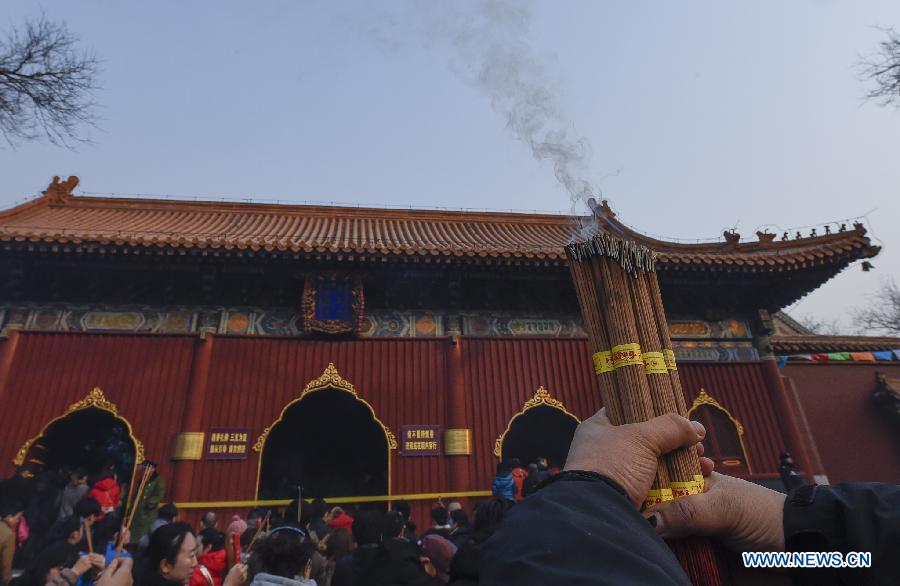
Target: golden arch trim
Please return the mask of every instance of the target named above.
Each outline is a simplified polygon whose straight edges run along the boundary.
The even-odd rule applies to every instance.
[[[349,393],[358,401],[364,404],[370,412],[374,420],[383,430],[388,448],[387,452],[388,468],[388,494],[391,495],[391,482],[392,478],[391,461],[391,450],[398,449],[398,443],[394,434],[377,416],[372,405],[358,394],[353,384],[342,377],[332,362],[330,362],[321,376],[309,382],[304,388],[299,397],[287,403],[283,408],[277,419],[264,429],[253,446],[253,450],[259,454],[258,461],[258,469],[256,485],[256,494],[259,495],[264,450],[268,436],[271,432],[283,419],[289,409],[312,393],[324,390],[336,390]]]
[[[323,375],[307,384],[298,398],[291,401],[283,408],[278,418],[261,433],[253,447],[254,451],[261,453],[268,436],[277,424],[281,422],[289,409],[295,404],[301,401],[310,394],[318,391],[332,389],[347,392],[353,395],[355,399],[363,403],[369,410],[373,418],[383,429],[390,449],[397,449],[398,445],[396,438],[392,432],[377,416],[374,409],[370,403],[358,395],[354,386],[340,375],[333,363],[330,362],[324,371]]]
[[[502,459],[502,447],[506,436],[510,431],[515,420],[531,409],[542,406],[553,408],[562,412],[573,419],[578,423],[582,422],[579,418],[565,408],[564,404],[559,400],[552,397],[547,389],[541,386],[535,392],[534,396],[525,402],[521,410],[510,419],[505,430],[495,441],[493,453],[498,459]]]
[[[699,395],[694,400],[687,414],[688,418],[700,407],[705,405],[719,410],[725,414],[735,427],[738,437],[745,462],[747,466],[748,473],[752,473],[752,469],[750,463],[744,441],[744,427],[741,422],[734,417],[728,409],[727,409],[711,396],[701,387]]]
[[[18,451],[12,462],[17,466],[23,465],[28,452],[35,442],[41,438],[51,426],[76,412],[89,409],[97,409],[107,412],[125,424],[130,438],[135,445],[135,466],[143,462],[145,453],[143,444],[135,437],[132,425],[126,418],[119,414],[116,405],[108,400],[100,388],[95,387],[81,400],[70,405],[63,414],[54,418],[44,425],[40,432],[26,441]]]

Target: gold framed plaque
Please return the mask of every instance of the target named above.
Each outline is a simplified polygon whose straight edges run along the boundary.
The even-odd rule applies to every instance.
[[[471,440],[471,429],[446,429],[444,437],[444,451],[445,455],[471,455],[472,451]]]
[[[205,436],[205,432],[181,432],[175,436],[172,452],[172,460],[201,460],[203,456],[203,449]]]

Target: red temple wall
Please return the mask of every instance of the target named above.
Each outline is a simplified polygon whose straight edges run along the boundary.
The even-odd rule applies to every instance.
[[[214,346],[201,430],[217,427],[247,427],[251,429],[251,446],[264,429],[276,421],[285,405],[298,398],[307,383],[321,376],[329,363],[333,363],[342,377],[354,385],[359,397],[370,403],[378,417],[399,439],[399,426],[407,424],[431,424],[445,426],[446,394],[444,355],[448,340],[382,340],[371,342],[338,342],[259,338],[221,338],[212,338]],[[198,501],[229,501],[254,499],[260,454],[251,451],[250,457],[241,463],[203,460],[197,463],[199,475],[191,488],[190,499]],[[392,449],[392,492],[400,494],[431,492],[447,485],[446,465],[441,457],[402,457]],[[335,433],[348,433],[353,430],[335,429]]]
[[[161,474],[170,478],[171,466],[169,458],[173,436],[181,426],[181,416],[187,396],[189,376],[196,336],[113,334],[51,334],[23,332],[5,341],[4,346],[15,346],[4,385],[0,390],[0,469],[5,477],[13,471],[12,461],[20,447],[30,438],[36,436],[49,421],[64,414],[70,405],[85,398],[93,388],[99,387],[107,399],[117,407],[118,414],[132,425],[134,434],[144,445],[146,458],[159,462]]]
[[[883,372],[890,378],[900,378],[900,365],[888,363],[851,363],[847,364],[819,363],[799,364],[789,363],[782,370],[792,383],[816,446],[823,469],[830,483],[871,481],[900,484],[900,440],[896,430],[891,429],[882,414],[878,412],[871,398],[876,389],[875,372]]]
[[[495,469],[494,442],[541,385],[579,419],[590,417],[601,405],[587,342],[579,339],[460,338],[455,345],[449,338],[322,341],[258,337],[208,336],[204,341],[195,336],[16,332],[0,343],[0,473],[7,476],[12,470],[11,461],[21,444],[96,386],[101,388],[145,445],[147,458],[158,461],[169,486],[169,497],[181,502],[224,502],[254,500],[260,455],[251,451],[246,461],[171,461],[172,440],[179,431],[204,431],[214,427],[243,427],[251,429],[251,444],[330,362],[398,437],[401,425],[414,424],[469,427],[472,431],[472,456],[404,457],[391,452],[392,494],[408,494],[488,490]],[[744,425],[748,456],[754,475],[772,476],[777,472],[778,453],[787,447],[786,421],[774,406],[765,375],[766,363],[686,363],[679,366],[688,405],[703,387]],[[413,503],[421,523],[432,500]]]

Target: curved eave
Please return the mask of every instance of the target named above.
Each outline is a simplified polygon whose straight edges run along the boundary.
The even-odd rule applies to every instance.
[[[851,261],[874,257],[881,248],[871,245],[863,226],[856,225],[853,230],[810,238],[785,241],[686,244],[661,241],[639,234],[616,221],[609,207],[589,218],[540,214],[336,207],[332,206],[205,202],[85,197],[66,195],[55,198],[41,197],[0,213],[0,247],[46,251],[150,253],[188,255],[332,256],[371,259],[403,259],[416,261],[503,264],[565,265],[564,247],[578,227],[595,220],[597,226],[650,246],[657,252],[660,271],[775,272],[846,266]]]
[[[770,338],[774,351],[780,354],[803,353],[858,352],[867,352],[900,349],[900,338],[890,337],[844,336],[804,335],[775,335]]]
[[[562,249],[530,249],[506,250],[476,245],[455,248],[418,245],[414,247],[358,246],[323,242],[319,243],[271,242],[253,239],[238,241],[220,238],[177,238],[163,237],[137,238],[114,234],[49,234],[11,235],[0,232],[0,243],[7,249],[47,252],[125,252],[213,256],[241,255],[266,256],[306,256],[337,255],[364,258],[397,258],[430,262],[463,262],[468,263],[486,261],[492,264],[525,263],[564,265],[567,261]],[[659,253],[657,266],[659,271],[693,271],[774,273],[831,266],[842,268],[853,261],[875,257],[881,247],[859,243],[841,243],[827,248],[810,251],[793,250],[790,255],[768,254],[747,255],[736,253],[692,255]]]

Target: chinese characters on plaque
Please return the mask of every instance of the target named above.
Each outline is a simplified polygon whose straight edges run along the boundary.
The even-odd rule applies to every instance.
[[[440,430],[439,426],[417,425],[406,425],[401,427],[401,432],[400,453],[404,456],[433,456],[440,455],[441,445]]]
[[[238,460],[247,458],[249,450],[249,440],[250,434],[248,429],[224,428],[211,428],[209,435],[209,439],[207,451],[207,460]]]

